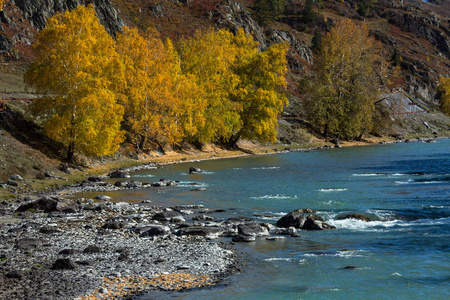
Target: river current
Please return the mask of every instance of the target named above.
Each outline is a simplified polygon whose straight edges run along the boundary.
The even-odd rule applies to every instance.
[[[132,174],[132,180],[151,182],[162,178],[181,181],[178,186],[161,189],[131,190],[111,193],[115,200],[135,202],[150,200],[156,205],[202,204],[211,209],[224,209],[225,212],[212,214],[217,220],[237,216],[251,217],[257,221],[275,223],[282,215],[296,209],[311,208],[338,229],[322,231],[300,231],[301,236],[280,241],[267,241],[262,238],[253,243],[239,244],[235,246],[245,264],[241,273],[233,276],[217,287],[180,293],[154,292],[140,299],[450,299],[450,140],[437,140],[436,143],[410,143],[349,148],[259,156],[169,165],[155,170],[144,170]],[[373,221],[367,222],[353,219],[337,220],[337,216],[350,212],[362,213],[371,217]],[[189,175],[188,170],[192,165],[205,171],[201,174]],[[190,191],[203,186],[207,191]]]

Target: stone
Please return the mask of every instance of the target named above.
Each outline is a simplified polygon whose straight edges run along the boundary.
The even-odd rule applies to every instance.
[[[98,195],[93,198],[100,201],[110,201],[112,198],[108,196],[104,195]]]
[[[189,227],[180,229],[177,233],[178,235],[199,236],[203,236],[207,238],[213,239],[217,238],[224,233],[224,229],[220,227],[212,227],[196,226],[193,226]]]
[[[80,253],[80,251],[76,249],[65,249],[61,250],[58,254],[63,255],[72,255]]]
[[[352,219],[361,220],[367,222],[371,221],[371,219],[367,216],[363,214],[357,213],[347,213],[349,214],[340,215],[336,217],[336,220]]]
[[[15,181],[24,181],[24,179],[18,174],[12,174],[14,175],[10,175],[10,180]]]
[[[78,265],[70,259],[68,258],[60,258],[55,261],[52,266],[52,269],[57,270],[72,270],[77,269]]]
[[[114,229],[112,230],[120,229],[124,228],[126,224],[126,222],[116,221],[109,221],[103,225],[102,228],[107,229]]]
[[[235,235],[237,236],[233,236],[232,239],[233,242],[252,242],[256,241],[256,237],[251,235]]]
[[[42,227],[39,230],[40,233],[47,234],[51,234],[59,232],[59,230],[56,226],[52,226],[46,225]]]
[[[201,168],[191,167],[189,169],[189,174],[198,174],[204,172],[200,169]]]
[[[20,185],[15,181],[10,179],[7,181],[7,185],[11,186],[15,186],[16,187]]]
[[[169,227],[167,226],[155,226],[157,225],[149,227],[149,229],[145,231],[140,234],[140,237],[145,237],[162,236],[169,235],[171,232]]]
[[[131,176],[126,172],[117,170],[117,171],[112,172],[107,175],[111,178],[128,178]]]
[[[192,217],[192,220],[195,221],[213,221],[214,219],[213,217],[205,215],[200,215]]]
[[[303,210],[296,210],[287,214],[281,218],[276,223],[277,227],[287,228],[292,226],[296,228],[302,228],[306,220],[306,216],[304,215]]]
[[[89,176],[87,180],[91,182],[97,182],[95,183],[99,182],[103,182],[103,181],[100,177],[92,176],[90,178]]]
[[[78,205],[73,201],[68,199],[53,197],[44,197],[34,201],[24,204],[23,204],[15,211],[22,212],[32,209],[38,211],[43,211],[47,213],[53,212],[57,212],[74,213],[78,211]]]
[[[266,240],[271,241],[277,241],[284,240],[287,238],[280,236],[274,236],[270,237],[266,237]]]
[[[162,221],[169,222],[183,222],[185,221],[180,212],[174,211],[163,211],[165,212],[158,213],[153,216],[152,220]]]
[[[238,234],[241,235],[249,235],[257,237],[268,236],[270,235],[268,229],[265,227],[255,223],[253,224],[243,224],[238,226]]]
[[[92,245],[89,246],[83,250],[83,253],[90,254],[100,253],[101,251],[101,250],[98,246]]]
[[[23,272],[19,270],[12,270],[5,274],[6,279],[7,278],[18,279],[20,280],[24,278],[25,277]]]

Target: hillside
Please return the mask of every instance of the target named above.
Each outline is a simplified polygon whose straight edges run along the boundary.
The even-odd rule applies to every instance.
[[[312,49],[312,39],[317,32],[324,34],[339,19],[346,18],[365,23],[374,37],[383,43],[385,54],[392,68],[397,65],[401,74],[389,85],[391,94],[401,91],[408,95],[407,102],[421,102],[428,112],[423,114],[392,113],[390,127],[379,133],[396,137],[448,135],[450,127],[450,119],[439,111],[439,103],[436,99],[438,77],[450,75],[450,2],[445,0],[424,2],[419,0],[337,1],[332,0],[314,1],[311,14],[306,14],[306,0],[292,0],[280,1],[284,6],[278,13],[261,16],[258,7],[264,1],[248,0],[82,0],[7,0],[0,14],[0,50],[2,62],[0,70],[0,91],[2,99],[17,112],[15,126],[8,126],[4,121],[0,124],[2,141],[1,162],[15,160],[21,157],[31,157],[36,165],[24,163],[31,176],[41,174],[45,166],[56,171],[61,159],[61,145],[47,141],[37,125],[26,120],[27,100],[34,98],[33,90],[26,90],[22,80],[22,75],[27,63],[33,60],[33,51],[31,47],[37,33],[45,27],[46,20],[58,12],[81,5],[93,3],[100,21],[112,36],[125,25],[136,26],[143,31],[148,27],[155,27],[160,33],[162,38],[171,38],[175,43],[182,37],[192,35],[196,30],[208,28],[226,28],[233,32],[242,27],[259,42],[259,47],[262,51],[272,44],[285,41],[291,46],[288,55],[289,70],[288,79],[288,96],[290,104],[284,111],[290,118],[280,119],[278,140],[284,143],[312,144],[322,138],[302,118],[301,100],[303,96],[298,84],[311,75],[315,55]],[[20,169],[11,167],[0,169],[0,180],[5,180],[10,172],[27,173]],[[30,132],[30,128],[34,128],[31,135],[20,134],[24,131]]]

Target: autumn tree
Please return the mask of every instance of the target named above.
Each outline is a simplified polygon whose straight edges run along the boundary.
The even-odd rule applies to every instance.
[[[284,95],[287,45],[281,44],[270,47],[267,51],[260,53],[257,48],[258,44],[252,37],[241,29],[234,35],[224,29],[217,32],[210,30],[205,33],[199,33],[192,39],[183,42],[180,50],[182,73],[191,75],[200,89],[202,98],[206,100],[206,106],[198,106],[204,109],[204,127],[198,127],[197,133],[193,140],[202,142],[211,141],[219,141],[233,147],[241,137],[254,138],[263,141],[275,141],[277,126],[277,116],[282,110],[287,101]]]
[[[115,87],[120,86],[122,67],[114,48],[114,42],[96,17],[93,5],[85,7],[81,6],[70,12],[60,13],[48,20],[47,27],[40,32],[34,45],[37,58],[29,67],[24,75],[25,83],[35,88],[40,97],[33,102],[33,112],[42,117],[44,128],[49,137],[68,146],[67,157],[71,161],[75,152],[98,156],[114,153],[118,148],[123,139],[123,134],[120,127],[124,109],[117,102]]]
[[[440,98],[442,111],[448,115],[450,115],[450,78],[448,77],[440,77],[439,82],[439,90],[441,94],[441,100]]]
[[[125,69],[125,79],[126,83],[123,87],[125,114],[125,124],[130,140],[140,149],[145,149],[149,141],[160,146],[166,143],[172,144],[181,138],[181,133],[176,119],[179,112],[179,100],[174,91],[177,71],[172,69],[180,62],[174,61],[176,56],[168,53],[156,30],[150,27],[144,35],[140,35],[136,28],[132,29],[125,27],[123,31],[117,38],[117,50],[124,61]],[[174,48],[168,40],[170,52]]]
[[[380,47],[373,37],[370,37],[367,27],[363,24],[359,26],[350,20],[346,19],[337,23],[323,39],[321,48],[315,61],[315,76],[310,85],[309,92],[304,103],[304,108],[308,119],[317,127],[321,129],[324,135],[348,139],[359,138],[362,134],[371,130],[375,108],[374,104],[379,95],[380,81],[377,76],[376,67],[380,57]]]
[[[4,6],[6,0],[0,0],[0,13],[3,9],[3,5]]]
[[[288,103],[284,93],[287,84],[285,77],[287,70],[286,54],[288,49],[288,44],[282,43],[273,45],[263,52],[257,50],[258,43],[253,40],[252,36],[247,34],[242,29],[235,35],[234,40],[237,47],[236,60],[233,69],[240,79],[232,99],[242,105],[242,110],[240,114],[241,126],[239,130],[235,132],[229,140],[229,145],[234,146],[241,137],[252,139],[257,139],[264,142],[274,142],[276,139],[278,121],[277,117]]]
[[[216,141],[222,139],[227,140],[240,125],[239,113],[241,109],[240,104],[229,101],[229,96],[237,86],[238,81],[238,77],[233,73],[231,68],[236,58],[235,53],[235,46],[232,44],[233,34],[225,30],[220,30],[216,32],[211,29],[203,32],[197,32],[193,38],[182,41],[180,46],[181,66],[183,74],[190,75],[191,77],[200,88],[203,97],[206,101],[207,105],[198,107],[198,110],[204,109],[201,113],[205,119],[204,126],[197,128],[195,136],[187,137],[191,141],[205,142]]]

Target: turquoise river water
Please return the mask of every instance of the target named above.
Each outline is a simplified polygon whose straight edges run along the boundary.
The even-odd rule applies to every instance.
[[[247,216],[261,222],[276,222],[284,213],[301,208],[312,208],[338,229],[322,231],[301,231],[301,237],[277,241],[258,240],[253,243],[235,245],[245,264],[241,273],[233,276],[217,287],[180,293],[155,292],[141,297],[141,299],[450,299],[450,140],[439,140],[435,143],[411,143],[348,148],[239,158],[169,165],[160,169],[140,171],[133,174],[131,179],[150,182],[163,178],[180,181],[180,185],[159,190],[149,189],[126,191],[111,194],[118,201],[141,201],[149,198],[154,205],[202,204],[209,208],[224,208],[226,213],[215,213],[214,217],[219,220],[234,216]],[[372,217],[374,221],[336,220],[337,216],[348,212],[363,213]],[[206,171],[201,174],[189,175],[188,170],[191,165]],[[194,182],[208,189],[203,192],[190,191]]]

